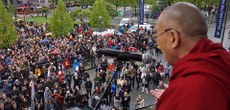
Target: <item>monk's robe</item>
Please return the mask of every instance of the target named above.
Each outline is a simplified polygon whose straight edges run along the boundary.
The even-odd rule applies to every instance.
[[[205,38],[204,38],[197,42],[197,43],[194,47],[189,53],[189,54],[185,56],[174,64],[172,75],[170,78],[170,82],[169,86],[160,97],[156,106],[156,110],[230,110],[230,54],[219,44],[213,42]]]

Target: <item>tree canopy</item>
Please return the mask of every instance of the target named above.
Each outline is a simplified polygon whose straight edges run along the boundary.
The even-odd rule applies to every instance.
[[[51,33],[52,31],[55,36],[59,36],[66,35],[73,27],[73,22],[71,18],[69,13],[66,12],[66,8],[63,1],[62,0],[58,0],[57,8],[53,11],[52,16],[50,18],[50,27]]]
[[[8,7],[7,5],[8,9],[9,10],[7,10],[10,15],[11,15],[12,18],[15,13],[15,10],[11,2],[9,1],[11,0],[7,0]]]
[[[0,14],[1,12],[0,21],[0,48],[8,48],[13,44],[14,44],[17,39],[17,31],[14,29],[12,17],[8,12],[7,14],[7,11],[5,7],[2,2],[1,0],[0,5]]]
[[[91,5],[92,3],[93,5],[94,0],[78,0],[78,1],[82,6],[86,6],[87,9],[87,6]]]
[[[108,11],[106,10],[106,6],[104,5],[104,1],[102,0],[98,0],[94,3],[93,8],[93,10],[89,20],[90,21],[90,25],[93,27],[108,27],[110,24],[110,17]]]
[[[108,12],[110,17],[112,18],[116,16],[117,16],[116,6],[108,2],[104,1],[106,8],[106,9]]]
[[[85,9],[79,12],[79,16],[84,17],[90,17],[90,16],[92,12],[88,7],[87,9]]]

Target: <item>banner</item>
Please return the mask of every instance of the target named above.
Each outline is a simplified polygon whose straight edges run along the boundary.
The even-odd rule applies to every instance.
[[[144,24],[144,0],[139,0],[140,2],[139,6],[140,20],[140,24]]]
[[[217,14],[217,21],[216,25],[215,36],[213,37],[220,38],[221,38],[222,28],[223,23],[226,9],[226,4],[227,6],[226,1],[228,0],[220,0],[220,1]]]

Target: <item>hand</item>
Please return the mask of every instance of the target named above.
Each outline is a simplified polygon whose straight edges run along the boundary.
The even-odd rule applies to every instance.
[[[159,99],[162,94],[165,90],[166,89],[153,89],[155,90],[151,90],[151,94],[156,98]]]
[[[168,88],[169,85],[165,83],[163,84],[165,88]]]

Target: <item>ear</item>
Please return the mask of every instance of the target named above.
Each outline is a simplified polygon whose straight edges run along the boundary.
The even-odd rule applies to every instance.
[[[171,34],[170,42],[171,44],[172,49],[173,48],[177,48],[179,46],[180,42],[180,36],[179,32],[175,31],[176,30],[171,30],[170,34]]]

